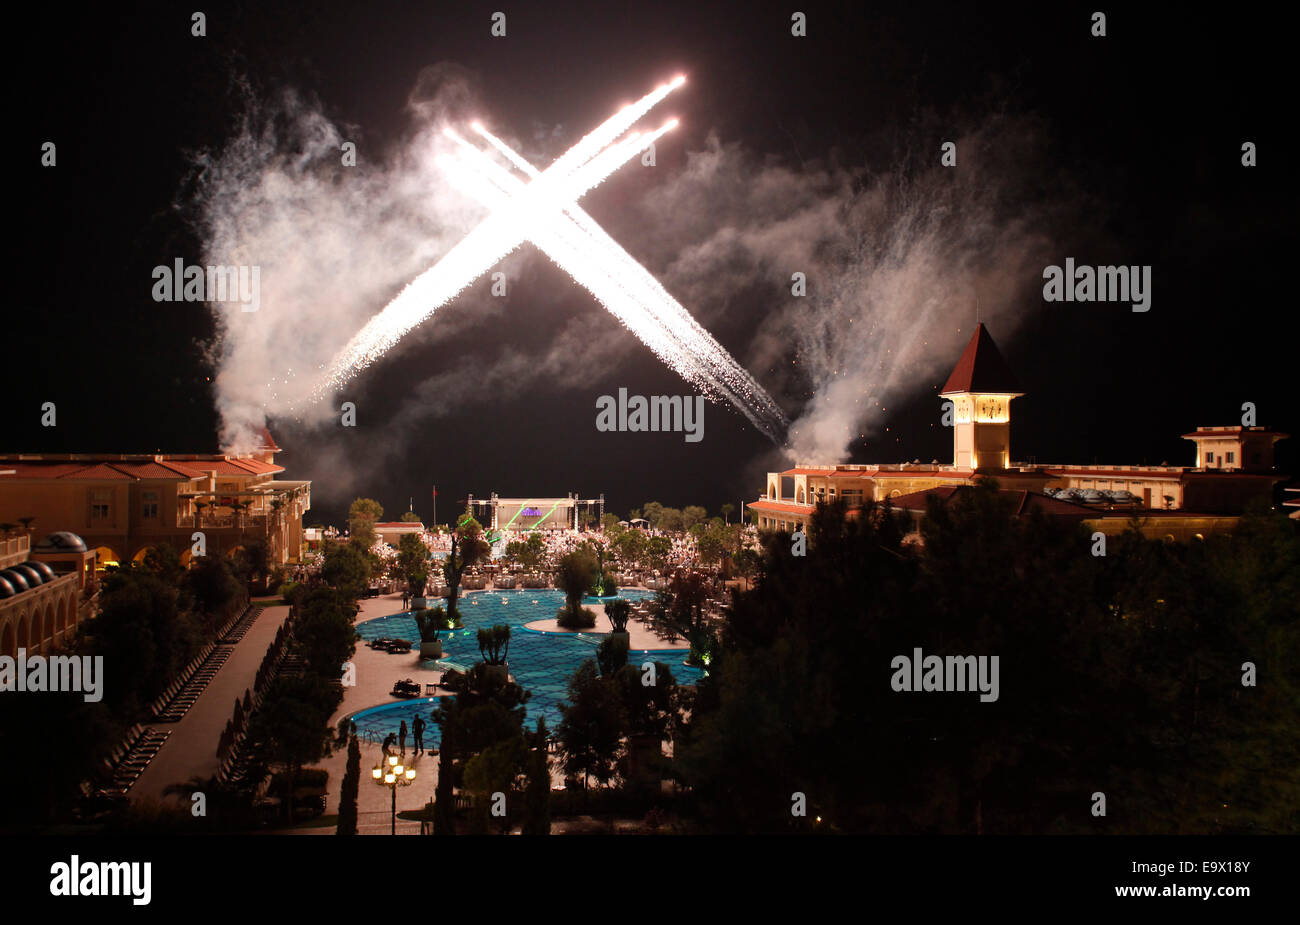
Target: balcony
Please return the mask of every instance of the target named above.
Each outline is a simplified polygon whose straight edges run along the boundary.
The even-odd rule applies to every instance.
[[[10,535],[0,539],[0,568],[7,567],[27,560],[30,549],[30,535],[25,533],[20,535]]]
[[[197,516],[191,513],[187,516],[182,510],[178,515],[178,526],[185,527],[192,526],[196,529],[266,529],[268,525],[273,526],[286,515],[269,512],[261,512],[218,514],[204,513]]]

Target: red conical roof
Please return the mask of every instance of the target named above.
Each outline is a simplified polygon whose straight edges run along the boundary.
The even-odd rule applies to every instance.
[[[984,325],[979,322],[975,332],[941,391],[941,395],[963,393],[1022,394],[1016,379]]]
[[[268,450],[272,452],[278,452],[282,449],[276,444],[267,427],[264,424],[260,429],[256,436],[259,441],[258,450]]]

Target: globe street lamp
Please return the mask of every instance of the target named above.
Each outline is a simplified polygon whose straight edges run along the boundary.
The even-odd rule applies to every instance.
[[[372,779],[376,784],[390,788],[392,793],[391,814],[391,834],[395,835],[396,805],[396,791],[399,786],[409,786],[416,779],[416,769],[400,765],[398,756],[388,755],[386,767],[382,761],[372,769]]]

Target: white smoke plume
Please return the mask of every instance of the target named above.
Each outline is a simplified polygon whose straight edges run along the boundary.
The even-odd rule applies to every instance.
[[[1078,213],[1081,197],[1037,165],[1045,137],[1033,121],[999,115],[942,135],[917,126],[886,169],[844,165],[834,158],[793,167],[712,136],[679,167],[662,166],[625,182],[635,188],[620,215],[601,217],[611,232],[707,329],[743,327],[751,333],[737,356],[794,418],[786,450],[790,458],[842,461],[853,441],[883,425],[882,407],[933,386],[954,362],[973,329],[976,306],[997,340],[1008,341],[1033,298],[1042,266],[1051,262],[1053,229]],[[441,127],[483,117],[469,75],[447,65],[426,70],[410,100],[411,130],[386,149],[358,141],[357,167],[341,167],[341,145],[355,134],[324,117],[319,107],[290,92],[250,106],[249,116],[225,150],[200,158],[196,187],[206,263],[260,265],[263,290],[259,313],[217,306],[218,336],[211,350],[224,447],[239,449],[270,416],[334,424],[337,409],[306,402],[313,376],[368,319],[483,218],[483,209],[453,190],[433,164],[448,144]],[[527,357],[490,345],[468,365],[444,370],[415,382],[392,416],[394,451],[415,424],[472,401],[491,401],[502,393],[491,384],[566,390],[588,383],[592,367],[610,368],[641,345],[612,321],[603,327],[557,327],[549,345],[534,345]],[[460,296],[461,312],[443,311],[410,336],[426,343],[501,310],[482,284]],[[570,142],[542,128],[522,150],[540,168]],[[957,141],[958,168],[939,166],[940,137]],[[534,251],[526,247],[512,255],[511,279],[527,275]],[[807,297],[791,296],[791,273],[807,274]]]
[[[408,101],[413,124],[410,135],[386,150],[327,120],[317,105],[288,90],[267,103],[250,98],[245,121],[222,152],[199,155],[194,184],[205,264],[260,266],[262,310],[248,313],[227,305],[214,306],[218,334],[210,352],[216,369],[215,397],[222,424],[222,447],[239,450],[269,417],[291,415],[317,424],[337,410],[306,400],[315,375],[358,328],[401,287],[440,256],[481,219],[484,210],[451,188],[434,165],[434,157],[450,148],[440,129],[472,109],[473,93],[468,78],[453,67],[428,68]],[[356,166],[343,166],[344,142],[356,143]],[[491,300],[466,295],[480,314],[492,311]],[[435,335],[458,323],[450,313],[444,326]]]
[[[940,166],[938,134],[930,135],[883,171],[809,163],[798,167],[763,162],[758,156],[714,137],[644,203],[665,286],[700,314],[706,326],[736,312],[753,313],[754,336],[746,365],[769,389],[800,409],[789,435],[786,458],[831,463],[845,461],[851,441],[873,435],[885,420],[881,409],[941,382],[974,330],[975,313],[1005,345],[1026,311],[1037,304],[1042,266],[1052,262],[1054,230],[1077,219],[1082,198],[1057,177],[1048,182],[1038,161],[1044,142],[1042,129],[1031,120],[996,116],[955,137],[960,167]],[[807,295],[792,296],[792,274],[806,274]]]

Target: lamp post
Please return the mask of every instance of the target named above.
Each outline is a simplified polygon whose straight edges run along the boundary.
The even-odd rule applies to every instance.
[[[377,785],[389,787],[392,793],[391,814],[391,834],[395,835],[396,803],[396,791],[399,786],[409,786],[416,779],[416,769],[401,765],[398,756],[388,755],[386,767],[382,761],[372,769],[372,779]]]

